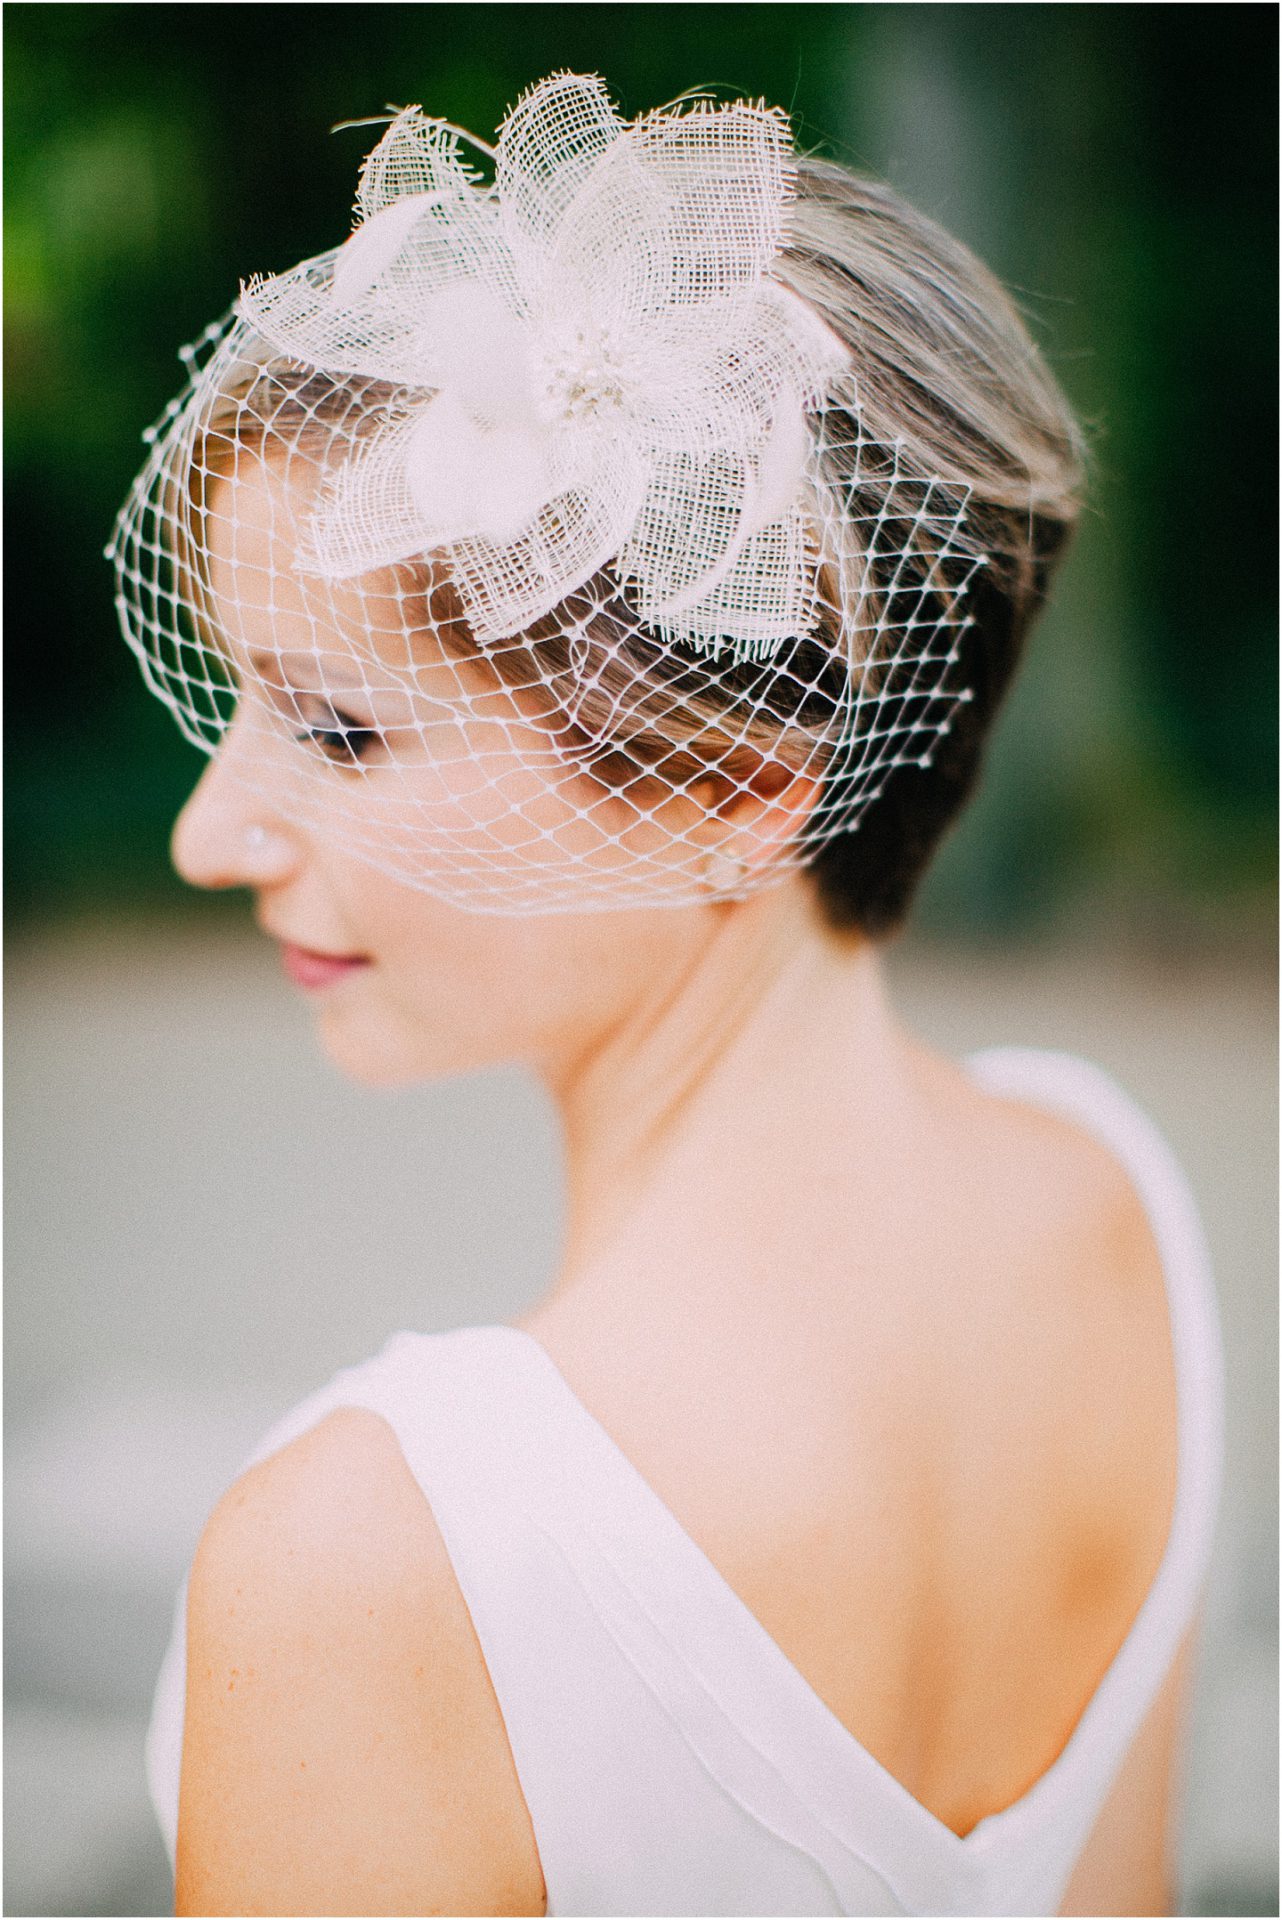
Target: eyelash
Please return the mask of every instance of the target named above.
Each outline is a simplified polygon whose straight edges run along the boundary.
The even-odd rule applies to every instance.
[[[308,727],[295,732],[294,739],[299,742],[310,742],[334,765],[350,767],[360,762],[381,737],[376,730],[349,723],[337,711],[333,717],[339,724],[333,727]]]

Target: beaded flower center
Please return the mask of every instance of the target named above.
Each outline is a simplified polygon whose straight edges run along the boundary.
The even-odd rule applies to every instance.
[[[633,357],[607,333],[582,327],[545,359],[540,412],[545,423],[579,419],[623,409],[637,386],[638,376]]]

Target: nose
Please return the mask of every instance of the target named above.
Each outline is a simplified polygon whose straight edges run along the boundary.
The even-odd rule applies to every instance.
[[[263,755],[256,756],[242,705],[178,817],[171,836],[171,858],[180,876],[193,886],[209,889],[244,887],[255,889],[277,885],[293,876],[302,851],[298,832],[272,808],[270,769]]]

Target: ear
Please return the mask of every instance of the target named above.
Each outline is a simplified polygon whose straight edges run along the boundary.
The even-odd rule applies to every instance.
[[[773,865],[804,828],[822,794],[822,778],[818,773],[793,769],[776,759],[753,753],[753,764],[736,775],[714,771],[695,783],[691,793],[704,808],[704,819],[695,835],[702,845],[733,855],[751,872]]]

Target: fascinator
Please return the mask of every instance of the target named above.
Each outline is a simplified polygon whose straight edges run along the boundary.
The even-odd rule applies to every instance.
[[[231,312],[183,352],[189,380],[158,423],[111,540],[121,625],[148,681],[192,741],[227,760],[278,814],[469,910],[521,913],[743,898],[805,864],[836,834],[854,832],[898,765],[928,762],[968,689],[955,683],[968,584],[983,559],[968,529],[964,483],[915,471],[904,441],[866,430],[857,331],[797,290],[798,163],[783,112],[749,101],[690,99],[625,121],[599,78],[560,72],[534,86],[506,115],[492,148],[414,106],[396,114],[361,169],[353,233],[340,245],[281,274],[246,281]]]

